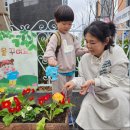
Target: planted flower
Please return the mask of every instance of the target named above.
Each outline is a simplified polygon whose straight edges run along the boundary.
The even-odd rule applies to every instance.
[[[23,91],[23,92],[17,95],[10,98],[6,98],[7,96],[8,95],[4,95],[0,100],[0,122],[3,122],[6,127],[10,126],[11,123],[18,122],[25,122],[23,123],[30,122],[37,122],[36,129],[37,130],[44,130],[44,129],[46,122],[50,122],[56,117],[60,114],[62,113],[68,108],[73,106],[68,99],[66,99],[63,93],[55,93],[54,95],[46,94],[41,96],[37,98],[34,98],[33,93],[35,93],[35,90],[33,89],[28,88],[24,90]],[[52,102],[48,104],[48,100],[52,100]]]

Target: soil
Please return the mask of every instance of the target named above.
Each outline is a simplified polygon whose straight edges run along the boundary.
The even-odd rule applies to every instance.
[[[66,112],[62,113],[58,115],[51,121],[48,121],[47,119],[46,123],[64,123],[65,122]],[[27,121],[23,123],[36,123],[42,119],[42,117],[46,114],[43,113],[41,113],[37,115],[35,119],[35,121]],[[19,117],[17,119],[12,122],[13,123],[22,123],[22,119],[23,118]],[[4,122],[2,120],[2,117],[0,117],[0,122]]]

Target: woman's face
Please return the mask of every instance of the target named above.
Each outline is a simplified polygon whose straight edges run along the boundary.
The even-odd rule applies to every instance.
[[[86,45],[88,49],[91,54],[97,57],[100,57],[104,51],[104,49],[107,44],[108,43],[104,43],[100,41],[95,37],[89,33],[88,33],[85,35]]]

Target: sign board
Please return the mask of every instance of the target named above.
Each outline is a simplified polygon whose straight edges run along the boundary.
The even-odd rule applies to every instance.
[[[13,93],[17,93],[21,91],[25,88],[30,87],[36,87],[37,85],[38,72],[37,61],[37,45],[36,36],[37,36],[34,32],[28,31],[12,31],[14,32],[8,31],[0,31],[0,93],[4,92]]]

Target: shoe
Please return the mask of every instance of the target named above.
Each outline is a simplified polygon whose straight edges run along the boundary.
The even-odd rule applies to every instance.
[[[74,127],[75,121],[75,120],[70,112],[68,116],[68,121],[69,125],[73,125]]]

